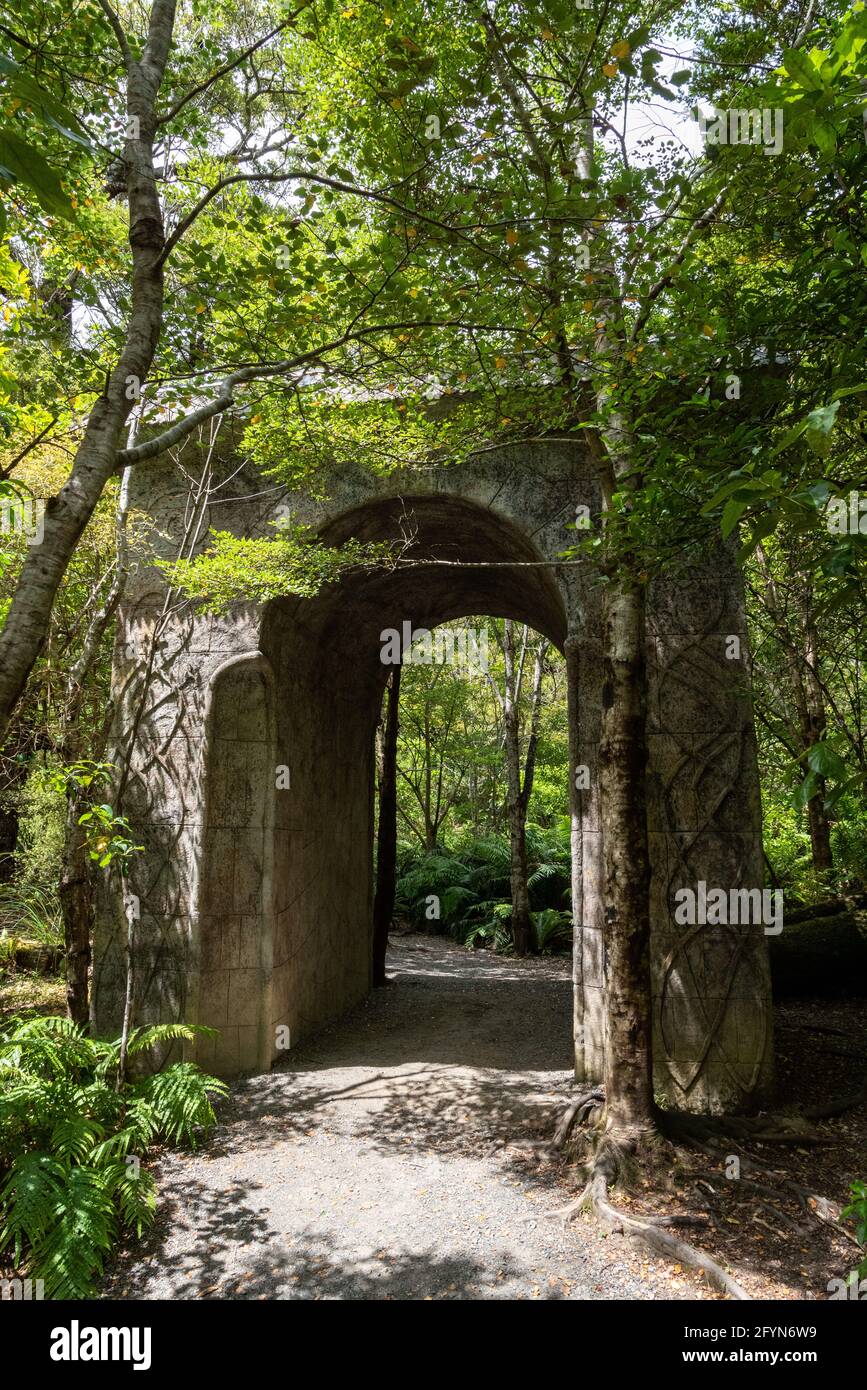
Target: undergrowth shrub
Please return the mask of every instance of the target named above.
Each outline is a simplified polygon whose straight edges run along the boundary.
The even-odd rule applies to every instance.
[[[854,1199],[841,1213],[841,1220],[851,1220],[855,1225],[855,1238],[864,1252],[864,1256],[856,1270],[852,1271],[851,1280],[860,1280],[867,1279],[867,1182],[858,1180],[852,1183],[850,1187],[850,1192]]]
[[[435,853],[425,854],[403,842],[398,848],[395,910],[428,931],[439,925],[460,942],[472,948],[486,946],[504,954],[512,949],[510,869],[510,852],[507,838],[491,834],[476,837],[460,831]],[[530,824],[526,830],[529,896],[538,950],[545,952],[567,949],[572,936],[568,910],[570,891],[570,859],[567,821],[549,829]]]
[[[156,1185],[141,1161],[157,1141],[192,1144],[216,1122],[211,1100],[227,1093],[226,1085],[189,1062],[178,1062],[159,1072],[117,1084],[120,1042],[92,1039],[64,1016],[14,1017],[0,1025],[0,1254],[44,1284],[46,1298],[65,1299],[87,1297],[110,1249],[123,1228],[139,1234],[154,1220]],[[127,1055],[131,1058],[167,1041],[190,1040],[205,1030],[180,1024],[164,1024],[131,1031]]]

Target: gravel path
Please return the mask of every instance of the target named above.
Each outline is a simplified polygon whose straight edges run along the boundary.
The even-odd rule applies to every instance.
[[[545,1215],[568,1196],[556,1174],[529,1160],[527,1141],[550,1133],[551,1113],[570,1090],[570,983],[567,963],[561,960],[508,961],[425,936],[400,938],[389,954],[392,982],[339,1023],[292,1052],[285,1065],[237,1084],[206,1147],[196,1153],[168,1155],[159,1166],[160,1204],[157,1224],[144,1241],[120,1252],[103,1284],[107,1298],[352,1299],[644,1299],[700,1296],[694,1283],[583,1219],[567,1227]]]

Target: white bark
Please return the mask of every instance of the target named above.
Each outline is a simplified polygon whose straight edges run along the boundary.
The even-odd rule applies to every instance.
[[[47,502],[43,542],[28,551],[0,639],[0,733],[5,728],[45,640],[55,597],[79,539],[116,467],[119,437],[135,400],[126,396],[130,377],[143,386],[150,370],[162,327],[163,307],[163,272],[160,261],[165,235],[153,164],[155,106],[170,49],[175,15],[175,0],[153,0],[147,41],[140,61],[130,54],[115,14],[103,3],[124,54],[127,70],[127,115],[139,138],[127,138],[124,148],[127,174],[132,281],[131,308],[124,347],[90,416],[69,477],[58,495]]]

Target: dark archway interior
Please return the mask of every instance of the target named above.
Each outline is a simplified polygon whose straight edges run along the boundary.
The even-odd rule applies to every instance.
[[[402,541],[397,567],[353,574],[318,598],[297,605],[295,617],[318,628],[325,649],[351,651],[355,660],[363,663],[366,650],[379,665],[380,631],[408,619],[416,626],[435,627],[441,623],[479,613],[522,621],[548,637],[562,651],[566,636],[566,614],[553,570],[527,535],[488,507],[448,494],[417,497],[379,499],[344,513],[321,529],[322,539],[338,547],[352,537],[367,542]]]
[[[369,989],[373,892],[372,855],[374,825],[374,736],[389,666],[382,662],[382,630],[410,625],[432,629],[447,621],[484,613],[527,623],[563,649],[567,621],[554,572],[529,537],[487,507],[451,496],[379,499],[343,513],[323,528],[323,538],[337,546],[352,536],[367,541],[401,540],[401,564],[352,573],[311,599],[281,598],[267,605],[260,646],[274,673],[276,747],[272,760],[291,769],[291,795],[277,794],[274,815],[273,876],[260,909],[270,922],[270,1019],[288,1026],[294,1039],[352,1007]]]

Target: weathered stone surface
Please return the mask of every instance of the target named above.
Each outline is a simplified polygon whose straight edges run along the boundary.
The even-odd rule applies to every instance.
[[[267,1066],[282,1049],[341,1014],[364,996],[370,985],[374,729],[387,670],[380,660],[380,632],[408,621],[417,628],[482,613],[528,622],[569,655],[571,780],[579,762],[591,769],[587,791],[572,790],[576,1069],[585,1078],[599,1077],[604,1063],[605,954],[596,758],[600,721],[600,590],[589,585],[585,568],[557,563],[574,538],[576,506],[599,510],[593,464],[580,445],[552,444],[488,452],[465,464],[372,478],[360,466],[327,480],[327,502],[303,493],[279,493],[226,457],[229,492],[214,492],[204,525],[250,536],[270,535],[278,507],[318,529],[328,542],[404,538],[415,567],[362,572],[312,599],[237,604],[223,617],[201,614],[167,594],[162,576],[152,568],[140,571],[120,617],[114,676],[119,762],[132,749],[122,805],[147,850],[134,863],[130,887],[140,900],[136,992],[138,1020],[185,1018],[220,1030],[196,1046],[201,1063],[227,1074]],[[726,929],[689,932],[673,924],[676,889],[702,879],[720,886],[761,886],[759,807],[742,597],[730,551],[722,547],[703,568],[674,573],[652,588],[649,610],[650,732],[649,798],[653,857],[655,1044],[656,1081],[679,1104],[696,1109],[749,1104],[768,1084],[770,1061],[769,992],[765,942],[760,930],[746,941]],[[132,506],[151,520],[155,553],[172,558],[186,534],[187,490],[179,471],[168,463],[133,471]],[[95,962],[95,1023],[105,1032],[118,1028],[124,995],[126,928],[121,903],[106,895],[101,903]],[[726,656],[727,638],[740,637],[739,657]],[[288,768],[290,786],[277,788],[277,767]]]

